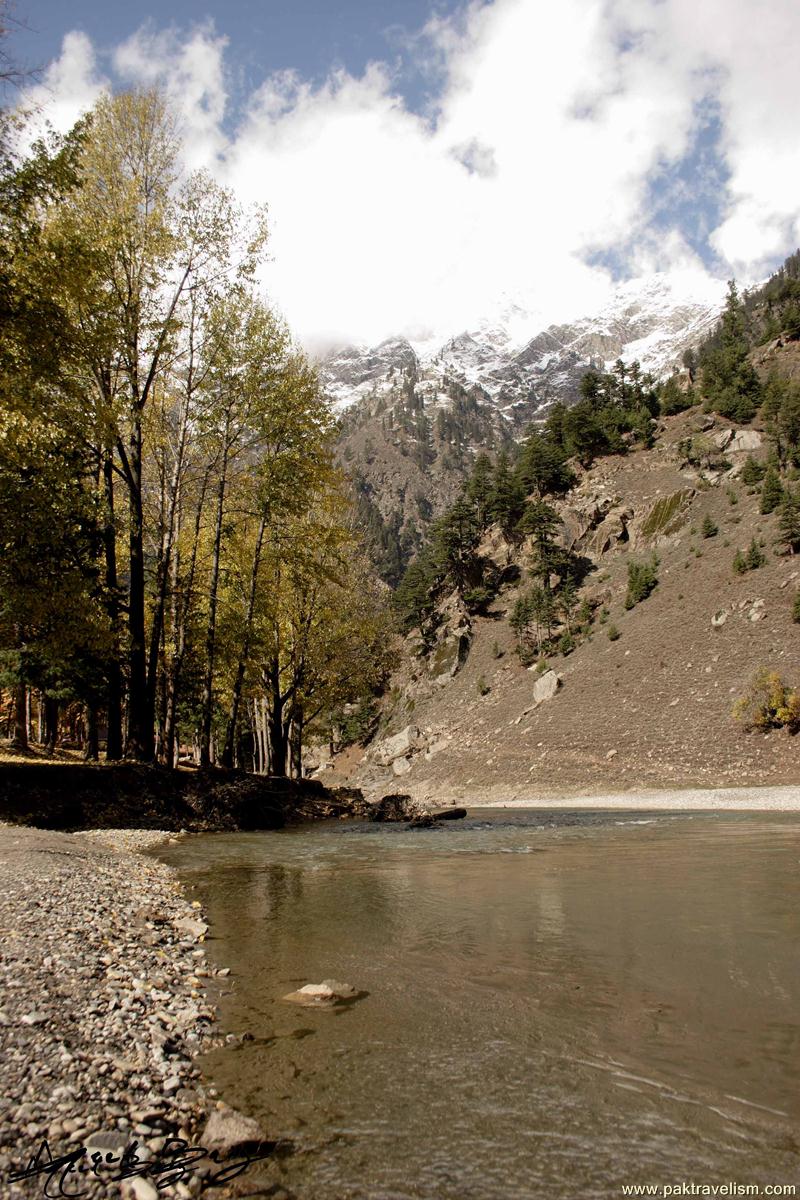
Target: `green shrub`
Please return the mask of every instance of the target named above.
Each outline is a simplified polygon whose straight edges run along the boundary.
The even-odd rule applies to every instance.
[[[503,657],[504,653],[503,649],[499,645],[499,643],[495,640],[492,647],[492,658],[499,659]]]
[[[701,528],[702,537],[708,539],[716,536],[719,531],[717,525],[711,516],[707,514],[706,515],[703,520]]]
[[[478,586],[469,590],[464,593],[464,603],[469,611],[479,612],[484,610],[490,603],[493,598],[493,593],[487,588],[483,586]]]
[[[658,558],[654,555],[648,562],[628,562],[628,587],[625,602],[625,608],[630,609],[648,597],[658,584],[657,570],[658,566]]]
[[[766,557],[761,547],[754,536],[746,552],[737,549],[732,565],[735,574],[743,574],[749,571],[758,569],[766,563]]]
[[[742,722],[746,730],[766,730],[785,727],[794,733],[800,729],[800,692],[786,685],[777,672],[762,668],[754,677],[745,696],[737,700],[733,708],[733,716]]]
[[[576,646],[575,640],[571,633],[567,631],[562,636],[559,642],[559,651],[562,655],[566,656],[572,652]]]
[[[796,623],[800,623],[800,591],[798,591],[795,596],[792,608],[792,620]]]
[[[741,473],[740,477],[743,483],[748,487],[752,487],[760,483],[764,476],[766,471],[766,467],[751,456],[753,455],[748,455]]]
[[[607,635],[610,641],[615,641],[619,639],[621,635],[615,624],[610,624],[607,630]]]
[[[476,684],[479,695],[483,696],[489,693],[491,689],[482,674],[478,679]]]

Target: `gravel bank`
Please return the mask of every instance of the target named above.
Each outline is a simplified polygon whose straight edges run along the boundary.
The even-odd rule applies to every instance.
[[[206,990],[216,972],[204,960],[202,915],[184,897],[171,869],[139,852],[171,835],[152,831],[100,831],[75,835],[0,825],[0,1154],[0,1195],[10,1199],[43,1195],[47,1176],[11,1184],[8,1173],[25,1164],[46,1138],[54,1155],[69,1154],[81,1146],[119,1154],[132,1140],[138,1141],[140,1158],[160,1155],[166,1137],[176,1135],[198,1144],[209,1109],[215,1106],[213,1089],[203,1090],[193,1056],[213,1040],[215,1012]],[[127,1196],[149,1200],[158,1195],[187,1197],[199,1194],[205,1185],[196,1171],[157,1193],[153,1182],[142,1177],[123,1184],[72,1174],[63,1192],[92,1197]],[[59,1195],[57,1177],[46,1194]]]
[[[717,788],[632,789],[624,791],[600,793],[589,791],[559,789],[551,791],[543,789],[531,794],[520,788],[497,785],[473,791],[466,787],[441,788],[431,792],[421,787],[408,787],[414,798],[428,804],[452,804],[465,805],[470,809],[480,807],[591,809],[628,809],[660,811],[705,811],[714,810],[737,811],[800,811],[800,786],[761,786]]]

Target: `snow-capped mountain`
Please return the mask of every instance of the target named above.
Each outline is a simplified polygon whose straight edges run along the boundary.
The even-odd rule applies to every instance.
[[[415,392],[430,411],[451,405],[454,382],[492,404],[514,428],[527,423],[555,400],[576,400],[581,377],[588,366],[609,367],[618,359],[640,362],[642,368],[661,378],[679,363],[686,348],[697,343],[715,323],[724,303],[724,288],[715,300],[707,291],[683,290],[668,276],[656,275],[621,285],[601,311],[566,323],[528,326],[529,336],[519,336],[526,327],[518,308],[509,322],[487,321],[472,330],[460,332],[435,350],[400,337],[389,338],[376,347],[347,347],[328,356],[320,365],[322,381],[336,408],[342,411],[366,397],[392,396],[402,379],[413,377]]]
[[[319,365],[322,382],[341,418],[338,458],[353,482],[361,520],[384,578],[396,583],[404,564],[419,546],[425,527],[455,499],[479,452],[508,452],[554,401],[572,402],[578,399],[581,379],[588,366],[611,367],[616,360],[637,361],[656,376],[665,376],[714,324],[723,306],[723,287],[717,297],[684,291],[662,275],[620,286],[599,313],[543,328],[543,322],[511,304],[474,328],[437,345],[394,336],[371,348],[349,346],[331,354]]]

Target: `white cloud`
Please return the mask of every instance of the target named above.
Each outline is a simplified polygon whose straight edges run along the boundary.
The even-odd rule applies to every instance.
[[[709,235],[723,277],[735,270],[745,282],[763,274],[764,263],[800,241],[794,77],[800,54],[800,13],[794,0],[744,0],[734,9],[727,0],[532,0],[475,1],[451,18],[434,19],[415,41],[439,87],[434,110],[425,117],[408,110],[386,65],[372,63],[358,79],[338,70],[316,88],[290,72],[270,76],[247,101],[237,128],[225,131],[225,42],[206,25],[185,34],[146,27],[114,52],[114,68],[125,83],[163,82],[186,123],[189,165],[208,165],[244,199],[269,202],[273,240],[265,284],[307,344],[342,338],[372,341],[393,332],[450,334],[517,300],[551,320],[590,310],[610,287],[606,272],[586,264],[593,253],[628,247],[630,274],[661,268],[703,285],[709,278],[678,229],[653,233],[648,187],[662,170],[685,156],[712,100],[721,116],[721,149],[729,174],[719,227]],[[87,39],[72,34],[49,82],[65,112],[98,84]]]
[[[226,147],[221,127],[227,98],[222,60],[227,39],[215,36],[213,28],[207,23],[195,28],[185,39],[174,29],[160,31],[148,24],[117,48],[113,56],[114,68],[123,81],[131,85],[162,86],[181,120],[187,166],[191,169],[211,165]]]
[[[45,121],[49,122],[56,130],[64,132],[71,128],[81,116],[85,114],[109,86],[108,80],[99,73],[93,45],[86,34],[74,31],[64,36],[60,56],[47,69],[41,83],[26,90],[21,105],[34,113],[29,132],[34,135],[40,132]]]

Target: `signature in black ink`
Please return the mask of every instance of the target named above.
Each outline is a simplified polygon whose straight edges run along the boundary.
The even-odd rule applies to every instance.
[[[54,1157],[46,1139],[24,1167],[9,1174],[9,1183],[38,1177],[44,1180],[43,1196],[55,1200],[59,1197],[76,1197],[86,1194],[80,1187],[82,1181],[90,1177],[112,1183],[139,1176],[150,1178],[159,1191],[188,1178],[192,1168],[202,1160],[210,1161],[216,1168],[205,1177],[208,1186],[218,1186],[235,1178],[255,1163],[271,1156],[275,1148],[275,1142],[261,1142],[255,1151],[239,1158],[220,1160],[219,1151],[191,1145],[184,1138],[168,1138],[159,1155],[143,1159],[138,1155],[139,1143],[133,1140],[120,1155],[80,1146],[66,1154]]]

